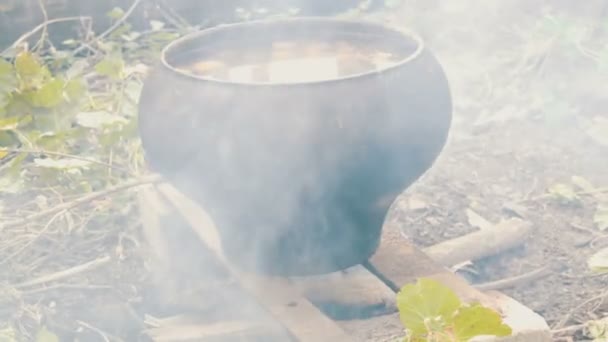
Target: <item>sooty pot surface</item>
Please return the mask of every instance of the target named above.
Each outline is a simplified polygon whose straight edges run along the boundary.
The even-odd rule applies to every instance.
[[[378,247],[385,216],[396,197],[430,168],[446,142],[451,120],[451,101],[448,83],[440,65],[417,36],[370,23],[317,18],[298,18],[224,25],[185,36],[165,47],[160,65],[153,69],[145,83],[140,103],[139,118],[140,133],[149,166],[206,209],[218,227],[226,256],[243,270],[276,275],[305,275],[331,272],[355,265],[368,259]],[[229,79],[226,72],[202,74],[193,71],[198,60],[205,66],[213,65],[220,56],[237,60],[252,51],[263,51],[256,55],[273,58],[272,46],[288,46],[287,52],[305,56],[304,42],[311,42],[347,44],[353,57],[358,47],[399,57],[385,66],[354,69],[351,73],[319,79],[310,78],[329,64],[310,67],[283,66],[283,72],[300,72],[292,79]]]

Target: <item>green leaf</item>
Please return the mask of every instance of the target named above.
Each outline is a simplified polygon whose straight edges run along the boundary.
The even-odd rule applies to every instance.
[[[110,39],[114,39],[123,37],[123,36],[131,31],[131,26],[130,24],[125,22],[113,31],[112,32],[109,36]]]
[[[66,78],[71,79],[75,79],[81,77],[84,73],[90,66],[89,62],[85,59],[79,59],[74,61],[71,65],[65,72]]]
[[[87,92],[87,88],[85,83],[81,78],[71,79],[71,80],[67,81],[64,87],[64,92],[70,101],[74,102],[84,97]]]
[[[132,80],[132,81],[127,82],[125,87],[124,92],[128,99],[135,103],[138,103],[141,93],[143,87],[142,83],[136,80]]]
[[[60,79],[54,79],[46,83],[31,96],[31,103],[38,107],[49,108],[53,108],[57,106],[63,102],[63,89],[65,82]]]
[[[150,39],[161,43],[170,41],[175,39],[180,36],[176,33],[165,31],[160,31],[154,33],[149,36]]]
[[[604,273],[608,271],[608,248],[605,248],[598,251],[588,258],[587,264],[590,269],[595,272]]]
[[[76,40],[72,39],[67,39],[62,42],[62,44],[70,47],[74,47],[79,44],[78,43]]]
[[[23,177],[16,177],[16,179],[14,179],[7,177],[3,177],[1,178],[0,179],[0,193],[5,194],[16,194],[22,191],[24,187]]]
[[[151,19],[150,24],[152,31],[158,31],[164,28],[165,24],[164,22],[156,20],[152,20]]]
[[[18,75],[22,78],[26,79],[34,77],[39,75],[43,73],[43,67],[38,61],[31,53],[27,52],[23,52],[18,54],[15,60],[15,68]]]
[[[103,111],[96,111],[94,112],[84,112],[80,113],[76,116],[76,120],[77,124],[83,127],[92,128],[101,128],[105,126],[122,123],[125,124],[129,121],[120,116],[116,115]]]
[[[11,130],[13,130],[17,128],[21,119],[20,117],[9,117],[5,118],[0,118],[0,131]]]
[[[414,335],[424,334],[430,330],[441,329],[450,323],[453,315],[461,304],[460,300],[453,291],[436,280],[420,278],[416,284],[409,284],[403,287],[397,295],[397,303],[401,320],[406,328]]]
[[[131,31],[121,35],[121,38],[127,42],[132,42],[138,39],[141,35],[141,33],[132,31]],[[134,46],[139,46],[137,45],[136,45]]]
[[[57,335],[51,332],[45,327],[38,331],[38,332],[36,336],[36,342],[60,342],[60,341]]]
[[[559,201],[565,204],[574,203],[578,202],[579,198],[576,192],[573,187],[567,184],[559,183],[551,186],[548,190],[549,194],[554,198]]]
[[[68,131],[63,131],[58,133],[50,131],[49,132],[41,133],[34,134],[32,138],[35,142],[38,147],[48,150],[56,150],[61,148],[66,145],[64,144],[68,138]]]
[[[0,147],[12,147],[16,146],[19,142],[19,140],[17,136],[13,131],[9,130],[0,130]]]
[[[458,341],[467,341],[475,337],[482,336],[498,336],[500,337],[512,335],[512,329],[502,322],[501,316],[493,310],[477,304],[470,306],[466,306],[459,309],[458,312],[454,318],[454,334],[457,338]]]
[[[113,79],[118,80],[122,78],[122,74],[124,69],[124,63],[123,59],[115,56],[109,56],[95,65],[95,69],[98,74],[109,77]]]
[[[16,76],[15,71],[13,65],[4,59],[0,58],[0,92],[8,92],[13,91],[17,84]]]
[[[608,205],[604,204],[598,204],[598,205],[594,214],[593,220],[598,229],[603,231],[607,229],[608,229]]]
[[[604,341],[608,341],[608,318],[604,318],[599,320],[590,321],[586,323],[586,335],[591,338],[592,338],[594,342]]]
[[[107,13],[107,16],[111,19],[117,20],[123,17],[125,13],[124,10],[118,7],[114,7],[112,10]]]
[[[3,327],[0,331],[0,342],[13,342],[18,341],[17,334],[15,330],[12,326],[7,326],[9,327]]]
[[[589,181],[585,178],[577,175],[571,177],[571,179],[572,183],[578,187],[579,189],[583,191],[588,192],[595,190],[595,186]]]

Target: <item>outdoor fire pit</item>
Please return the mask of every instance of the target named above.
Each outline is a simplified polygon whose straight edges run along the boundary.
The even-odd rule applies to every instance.
[[[310,275],[340,270],[366,261],[377,250],[385,217],[394,199],[431,167],[445,144],[451,121],[451,101],[448,82],[439,63],[415,33],[406,33],[373,23],[315,18],[298,18],[224,25],[190,34],[175,41],[163,50],[161,63],[153,69],[145,83],[139,107],[139,126],[146,158],[152,170],[161,174],[178,189],[205,208],[218,227],[224,252],[228,259],[244,271],[277,275]]]

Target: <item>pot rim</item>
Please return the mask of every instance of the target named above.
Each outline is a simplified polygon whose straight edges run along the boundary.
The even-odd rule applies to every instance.
[[[362,78],[379,75],[401,67],[419,57],[425,47],[424,40],[416,33],[413,30],[401,27],[397,28],[365,20],[359,20],[319,17],[293,17],[287,18],[254,20],[245,22],[222,24],[208,28],[189,33],[172,41],[162,49],[160,59],[162,66],[175,73],[180,76],[195,80],[208,82],[222,85],[239,86],[271,87],[302,86],[340,82],[358,78]],[[319,22],[324,23],[339,23],[372,27],[378,29],[392,32],[400,35],[404,38],[410,38],[416,45],[416,49],[401,60],[393,64],[376,69],[323,80],[284,82],[247,82],[226,80],[198,75],[181,70],[177,68],[167,61],[167,55],[177,48],[181,45],[196,38],[234,27],[239,27],[256,26],[260,24],[269,24],[294,23],[294,22],[309,23]]]

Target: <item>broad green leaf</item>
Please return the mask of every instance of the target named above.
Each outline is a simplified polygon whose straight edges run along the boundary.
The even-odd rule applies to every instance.
[[[0,118],[0,131],[11,130],[13,130],[17,128],[21,119],[20,117],[8,117],[4,118]]]
[[[0,58],[0,114],[5,113],[5,108],[9,103],[11,99],[12,94],[15,90],[17,86],[17,80],[13,65],[4,59]]]
[[[53,79],[46,83],[39,89],[34,93],[33,93],[31,98],[32,104],[38,107],[49,108],[53,108],[57,106],[62,103],[63,99],[63,93],[64,81],[60,79]]]
[[[48,328],[44,327],[40,330],[39,330],[36,336],[36,342],[60,342],[60,341],[57,335],[46,329]]]
[[[75,39],[67,39],[62,42],[62,44],[70,47],[74,47],[79,44],[78,43]]]
[[[0,331],[0,342],[13,342],[18,341],[17,334],[14,328],[10,327],[3,327]]]
[[[81,77],[90,65],[88,61],[85,59],[79,59],[74,61],[71,65],[65,72],[66,77],[69,79],[75,79]]]
[[[32,77],[37,76],[43,73],[43,67],[35,57],[31,53],[27,52],[22,52],[17,55],[15,62],[15,68],[17,73],[19,77],[27,79]]]
[[[151,19],[150,24],[152,31],[158,31],[164,28],[165,24],[164,22],[156,20],[152,20]]]
[[[86,85],[82,79],[76,78],[77,79],[72,79],[66,82],[64,88],[64,92],[70,101],[74,102],[80,99],[86,95],[87,90]]]
[[[58,159],[46,158],[37,158],[34,160],[34,164],[39,167],[54,169],[64,170],[78,168],[76,169],[89,167],[88,166],[92,163],[87,161],[79,159],[65,158]]]
[[[409,284],[403,287],[397,295],[397,303],[401,320],[406,328],[411,331],[413,335],[423,334],[427,332],[429,327],[433,330],[436,328],[440,329],[449,324],[455,312],[461,304],[460,300],[453,291],[436,280],[420,278],[416,284]]]
[[[167,42],[175,39],[179,37],[177,33],[165,31],[160,31],[154,33],[149,36],[150,39],[159,42]]]
[[[104,126],[116,124],[121,123],[125,124],[129,121],[120,116],[116,115],[103,111],[96,111],[94,112],[84,112],[80,113],[76,116],[76,120],[77,124],[83,127],[92,128],[100,128]]]
[[[39,133],[32,139],[38,147],[48,150],[55,150],[59,149],[64,146],[69,132],[64,131],[60,133],[48,131],[50,132]]]
[[[23,188],[24,183],[24,179],[21,175],[23,171],[23,163],[27,158],[29,154],[23,153],[17,154],[16,156],[9,161],[8,167],[5,171],[6,179],[10,177],[14,179],[10,185],[5,185],[12,189],[16,192]],[[0,185],[0,189],[5,190],[5,192],[9,192],[8,190],[1,188],[4,187]]]
[[[13,73],[13,65],[9,62],[2,58],[0,58],[0,79],[2,79],[8,75],[12,75]]]
[[[113,79],[118,80],[122,78],[122,74],[124,69],[124,62],[121,58],[114,56],[109,56],[95,65],[95,71],[101,75],[109,77]]]
[[[14,179],[10,177],[3,177],[1,178],[0,179],[0,193],[9,194],[16,194],[22,191],[24,186],[24,183],[22,177],[16,177],[16,179]]]
[[[571,203],[578,202],[579,198],[576,192],[573,187],[567,184],[559,183],[552,186],[548,189],[549,194],[557,200],[561,202],[566,204]]]
[[[12,147],[16,145],[19,141],[15,133],[9,130],[4,130],[0,131],[0,147]]]
[[[454,318],[453,324],[454,334],[457,338],[458,341],[467,341],[478,336],[498,336],[500,337],[512,335],[512,329],[502,322],[501,316],[493,310],[477,304],[470,306],[466,306],[459,309],[458,312]]]
[[[17,85],[16,75],[13,65],[4,59],[0,58],[0,93],[5,92],[12,92]]]
[[[109,36],[110,39],[115,39],[120,38],[127,34],[131,31],[131,26],[129,23],[125,22],[122,24],[112,32]]]
[[[127,42],[132,42],[134,41],[141,36],[141,33],[133,31],[131,31],[121,35],[121,38]],[[135,46],[137,46],[136,44]]]
[[[107,16],[111,19],[117,20],[123,17],[125,13],[124,10],[118,7],[114,7],[112,10],[107,13]]]
[[[592,271],[597,272],[603,273],[608,272],[608,248],[605,248],[598,251],[588,258],[587,262],[588,266]]]
[[[587,192],[595,190],[595,188],[592,183],[583,177],[574,175],[576,176],[571,176],[572,183],[582,190]]]
[[[608,318],[603,319],[590,321],[586,323],[586,335],[591,338],[592,338],[594,342],[604,341],[608,341]]]
[[[607,229],[608,229],[608,205],[604,204],[598,204],[598,205],[594,214],[593,220],[598,229],[603,231]]]
[[[143,85],[141,82],[134,80],[127,82],[124,92],[128,99],[135,103],[139,101],[140,96]]]

